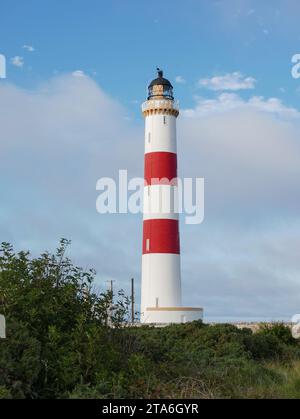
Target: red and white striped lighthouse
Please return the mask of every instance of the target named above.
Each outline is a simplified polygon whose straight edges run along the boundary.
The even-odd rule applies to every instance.
[[[182,307],[181,298],[180,242],[179,235],[179,221],[177,195],[177,157],[176,120],[179,114],[179,107],[173,96],[173,88],[170,82],[163,77],[163,72],[158,69],[158,78],[152,81],[149,87],[148,99],[142,106],[142,110],[145,117],[145,174],[144,201],[143,242],[142,271],[141,306],[141,322],[157,324],[181,323],[198,319],[202,319],[202,308]]]

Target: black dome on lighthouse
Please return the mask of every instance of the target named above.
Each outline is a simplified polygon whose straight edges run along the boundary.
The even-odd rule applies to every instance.
[[[148,87],[148,100],[153,99],[162,99],[160,98],[166,99],[173,100],[173,87],[169,80],[163,77],[163,71],[159,69],[157,69],[158,73],[158,77],[152,81]]]
[[[158,78],[155,79],[150,83],[149,88],[156,85],[160,85],[167,86],[171,88],[173,88],[172,83],[171,85],[170,81],[163,77],[163,71],[159,69],[158,70]]]

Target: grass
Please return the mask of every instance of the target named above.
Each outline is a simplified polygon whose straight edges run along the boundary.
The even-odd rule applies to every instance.
[[[300,361],[292,361],[290,365],[284,365],[280,363],[276,362],[270,363],[265,366],[271,371],[276,372],[280,377],[280,383],[274,383],[267,391],[266,397],[271,398],[294,399],[300,399]]]

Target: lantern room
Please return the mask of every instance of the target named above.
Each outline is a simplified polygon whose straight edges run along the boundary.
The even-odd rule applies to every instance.
[[[163,99],[174,100],[173,93],[173,87],[170,82],[170,81],[164,78],[163,75],[163,71],[159,69],[157,69],[158,73],[158,77],[151,82],[148,88],[148,100],[157,99]]]

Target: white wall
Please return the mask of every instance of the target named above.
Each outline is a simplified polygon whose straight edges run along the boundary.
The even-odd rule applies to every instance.
[[[176,117],[172,115],[155,114],[145,117],[145,153],[156,152],[170,152],[175,153],[177,152],[176,139]],[[166,119],[166,124],[164,124],[164,116]]]
[[[141,312],[144,311],[148,307],[156,307],[156,300],[158,297],[158,305],[161,307],[176,307],[181,305],[181,290],[180,267],[180,255],[174,254],[150,254],[152,253],[143,255],[142,260],[142,295]]]
[[[184,310],[184,307],[182,310],[178,309],[178,311],[146,311],[142,319],[143,323],[154,324],[173,324],[171,323],[177,324],[191,322],[197,320],[203,320],[203,313],[202,309],[197,310]]]

